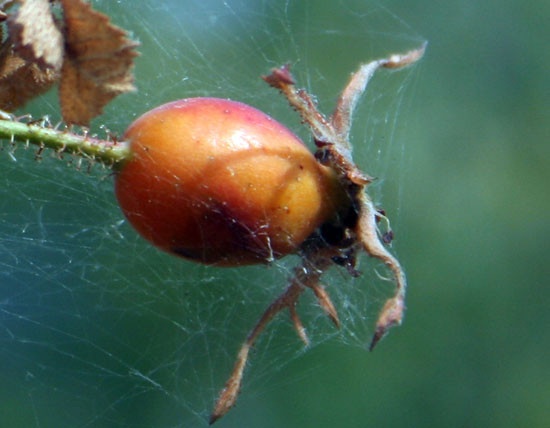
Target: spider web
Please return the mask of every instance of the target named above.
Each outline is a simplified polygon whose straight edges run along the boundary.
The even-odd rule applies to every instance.
[[[137,426],[204,426],[214,401],[233,364],[236,351],[249,330],[270,301],[282,291],[296,259],[290,256],[269,266],[221,269],[196,265],[159,252],[140,239],[125,221],[113,196],[110,171],[96,165],[90,166],[68,156],[61,160],[47,151],[37,161],[34,150],[4,144],[1,154],[0,249],[0,409],[4,426]],[[272,115],[308,141],[308,133],[284,99],[258,77],[274,67],[290,62],[298,84],[317,96],[321,110],[329,113],[350,72],[362,62],[419,46],[423,40],[381,3],[358,1],[325,2],[322,6],[299,1],[127,1],[94,1],[94,7],[110,15],[115,23],[131,31],[142,47],[136,68],[138,92],[117,99],[91,128],[100,135],[108,131],[120,134],[134,118],[153,107],[178,98],[198,96],[226,97],[246,102]],[[387,209],[399,237],[399,206],[406,169],[404,151],[406,142],[396,123],[409,97],[413,72],[378,73],[356,113],[352,139],[359,167],[380,179],[370,188],[375,200]],[[354,280],[336,268],[324,278],[342,320],[342,329],[336,331],[309,295],[302,299],[299,310],[314,346],[328,340],[366,347],[378,309],[392,285],[380,277],[387,274],[382,267],[365,258],[359,267],[365,274]],[[258,341],[246,374],[241,406],[245,406],[247,392],[260,392],[286,363],[306,351],[282,313]],[[59,118],[56,96],[51,92],[26,108],[35,118],[47,114],[54,124]]]

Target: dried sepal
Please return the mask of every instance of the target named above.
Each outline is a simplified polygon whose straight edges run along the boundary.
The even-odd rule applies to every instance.
[[[13,43],[13,48],[17,55],[31,63],[35,64],[41,68],[49,68],[57,71],[61,68],[63,57],[63,37],[54,20],[48,0],[20,0],[21,5],[15,14],[11,15],[8,21],[8,27],[10,38]]]
[[[134,90],[132,70],[134,58],[138,55],[135,49],[137,44],[129,39],[126,32],[120,28],[111,24],[107,16],[92,9],[89,4],[80,0],[61,0],[64,12],[66,53],[62,69],[62,75],[59,93],[63,119],[70,124],[88,125],[92,118],[100,114],[107,103],[117,95]]]
[[[250,349],[266,326],[280,310],[288,308],[295,328],[300,338],[307,344],[308,339],[295,307],[301,293],[307,288],[313,291],[319,304],[336,326],[339,326],[338,314],[327,292],[320,284],[320,277],[333,265],[344,266],[352,277],[356,277],[361,273],[356,270],[357,253],[361,251],[383,262],[393,274],[395,285],[394,295],[387,300],[379,314],[369,349],[373,349],[391,327],[398,325],[402,322],[405,306],[406,277],[400,263],[385,246],[392,231],[381,234],[376,223],[383,215],[374,206],[366,190],[372,178],[357,167],[352,159],[351,146],[348,140],[352,117],[358,100],[376,70],[380,68],[403,68],[419,60],[425,51],[425,45],[402,55],[395,55],[363,65],[354,73],[338,99],[333,115],[328,118],[318,111],[313,98],[304,90],[295,88],[295,82],[288,65],[272,70],[271,74],[263,77],[268,84],[282,92],[291,106],[299,113],[302,119],[309,127],[318,150],[315,155],[319,162],[332,168],[348,195],[353,215],[345,214],[328,227],[337,231],[340,238],[327,240],[322,231],[306,240],[301,247],[302,264],[297,267],[286,291],[273,302],[260,318],[240,348],[233,370],[218,398],[210,418],[211,425],[228,412],[236,403]]]

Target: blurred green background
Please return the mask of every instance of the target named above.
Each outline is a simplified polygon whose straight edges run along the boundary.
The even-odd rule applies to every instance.
[[[361,62],[430,42],[424,59],[412,69],[377,75],[358,111],[353,137],[357,163],[382,180],[373,187],[374,196],[388,210],[398,237],[393,247],[406,269],[410,286],[406,321],[370,354],[364,348],[387,284],[378,281],[367,259],[361,265],[366,277],[352,282],[336,272],[329,286],[348,324],[337,334],[314,309],[303,308],[317,345],[304,352],[283,317],[257,346],[238,406],[216,425],[222,427],[547,427],[550,419],[549,207],[549,104],[548,2],[486,1],[441,2],[289,1],[103,1],[92,2],[143,44],[136,68],[138,92],[117,99],[93,125],[100,134],[99,123],[120,134],[133,118],[159,103],[186,96],[213,95],[236,98],[262,108],[307,138],[296,117],[283,100],[257,77],[272,67],[291,61],[298,81],[318,96],[321,108],[329,111],[348,74]],[[5,146],[1,157],[0,242],[0,426],[11,427],[183,427],[206,426],[209,409],[230,368],[239,343],[264,306],[282,287],[292,259],[271,269],[249,268],[226,271],[182,262],[148,247],[122,221],[112,195],[109,173],[95,167],[91,173],[75,173],[75,167],[48,157],[38,164],[31,153]],[[34,115],[49,114],[54,122],[60,118],[54,92],[27,107]]]

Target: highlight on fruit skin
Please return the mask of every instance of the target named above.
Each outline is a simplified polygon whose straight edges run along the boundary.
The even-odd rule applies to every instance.
[[[266,114],[243,103],[217,98],[191,98],[168,103],[146,113],[129,126],[121,140],[130,144],[130,157],[118,166],[115,181],[116,195],[122,211],[140,235],[163,250],[197,262],[226,266],[265,263],[294,252],[321,224],[333,217],[345,202],[346,197],[332,169],[319,164],[311,152],[296,135]]]

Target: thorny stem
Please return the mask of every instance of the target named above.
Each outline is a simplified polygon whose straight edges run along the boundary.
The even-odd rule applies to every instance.
[[[45,148],[49,148],[59,153],[68,153],[73,154],[111,166],[122,161],[128,157],[130,153],[128,144],[125,142],[118,142],[102,140],[84,135],[79,135],[66,131],[46,127],[38,123],[24,123],[8,119],[0,119],[0,139],[13,142],[17,141],[26,144],[32,144],[38,146],[40,151]]]

